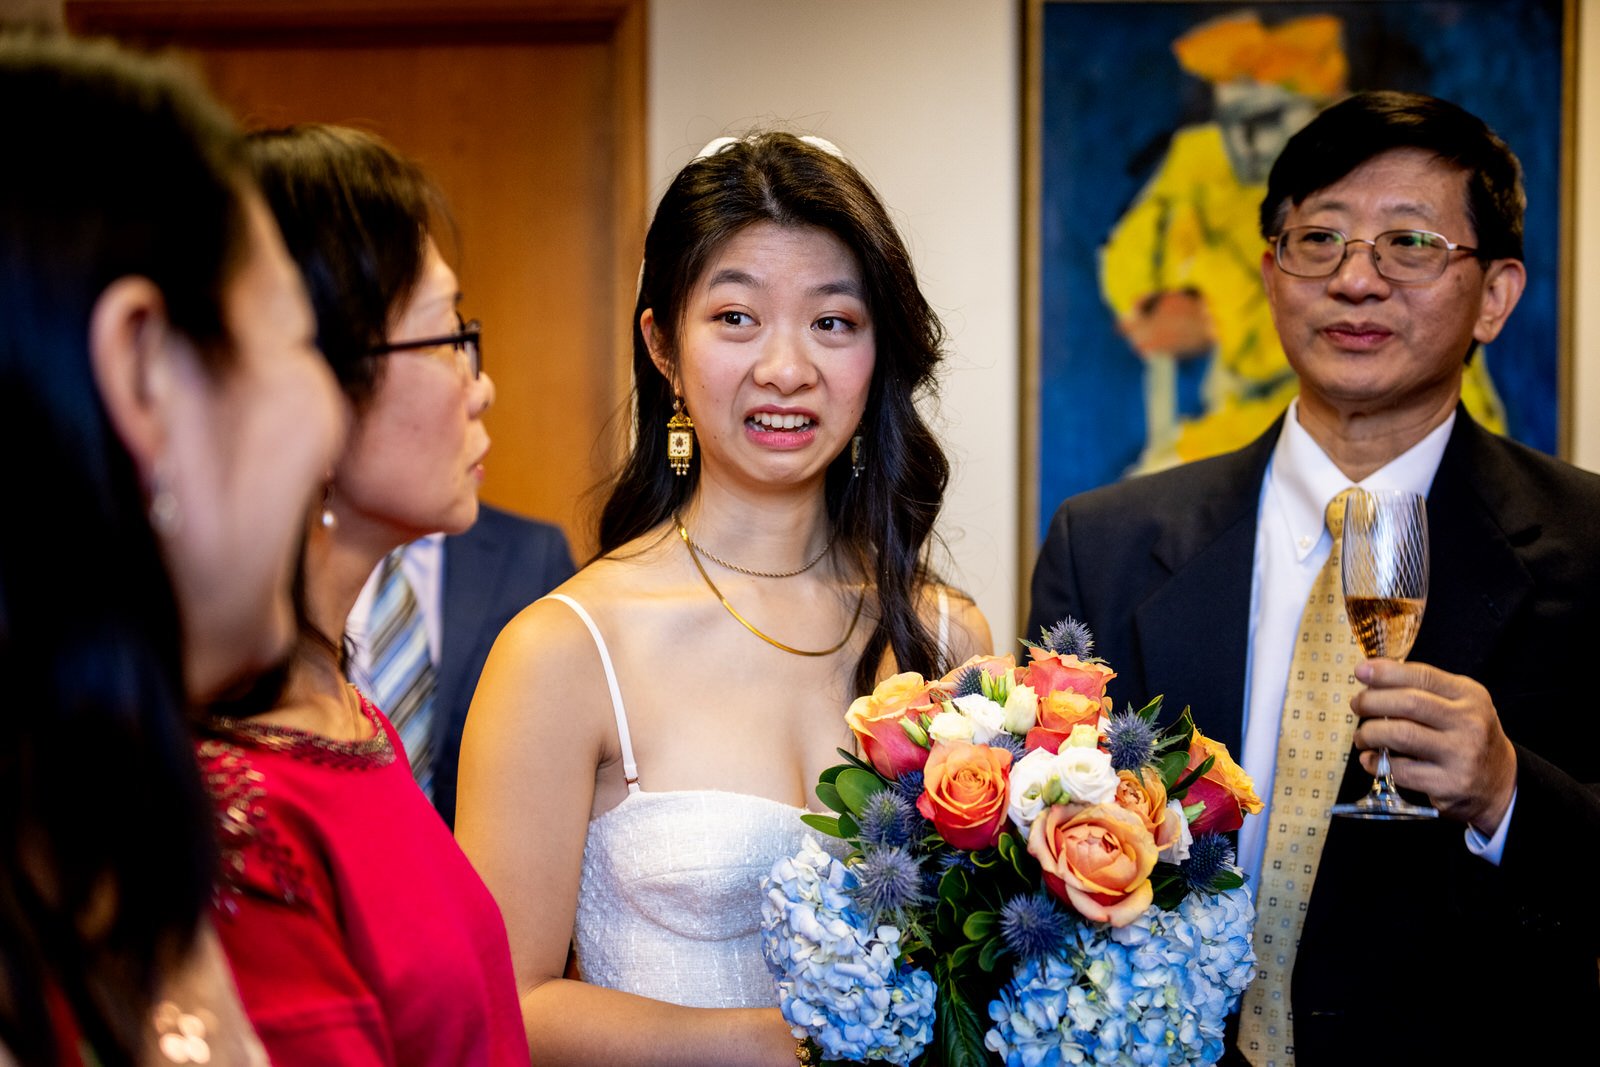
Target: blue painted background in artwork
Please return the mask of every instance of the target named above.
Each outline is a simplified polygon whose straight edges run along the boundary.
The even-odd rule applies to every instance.
[[[1109,231],[1159,164],[1172,132],[1210,117],[1210,87],[1177,67],[1170,42],[1194,25],[1236,10],[1254,10],[1269,24],[1320,10],[1343,19],[1352,88],[1392,88],[1425,92],[1454,101],[1484,119],[1507,140],[1524,165],[1529,205],[1526,221],[1527,293],[1491,352],[1490,363],[1513,437],[1549,453],[1557,449],[1558,285],[1562,63],[1560,0],[1391,2],[1227,6],[1195,3],[1046,3],[1043,14],[1040,382],[1039,537],[1061,499],[1116,479],[1136,458],[1144,439],[1140,362],[1117,333],[1099,290],[1097,257]],[[1185,392],[1194,388],[1194,371],[1185,371]]]

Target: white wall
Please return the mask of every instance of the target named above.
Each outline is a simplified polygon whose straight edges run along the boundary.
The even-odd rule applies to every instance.
[[[949,330],[950,350],[935,420],[955,469],[941,527],[954,562],[946,567],[953,582],[976,597],[1002,650],[1014,649],[1018,612],[1017,570],[1019,327],[1020,18],[1013,3],[957,0],[653,0],[650,8],[649,141],[652,199],[708,139],[764,123],[832,139],[880,192],[910,248],[925,293]]]
[[[952,550],[954,580],[977,597],[993,628],[999,649],[1010,649],[1027,591],[1016,589],[1018,486],[1021,20],[1017,3],[991,0],[655,0],[651,5],[649,152],[654,193],[712,136],[775,121],[834,139],[879,189],[909,242],[928,295],[950,330],[952,355],[944,377],[941,422],[956,471],[942,528]],[[1600,6],[1599,2],[1580,6],[1574,230],[1572,459],[1600,471],[1600,302],[1590,295],[1600,289]]]

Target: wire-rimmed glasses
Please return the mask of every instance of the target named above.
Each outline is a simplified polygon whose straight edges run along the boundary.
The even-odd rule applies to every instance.
[[[1427,597],[1429,572],[1426,503],[1421,495],[1406,491],[1356,491],[1350,494],[1345,507],[1340,547],[1343,593],[1348,621],[1367,658],[1385,657],[1403,661],[1410,650],[1420,625]],[[1404,800],[1393,782],[1387,749],[1380,749],[1373,786],[1358,802],[1333,805],[1333,815],[1392,820],[1438,818],[1437,809]]]
[[[1455,252],[1476,253],[1479,249],[1452,242],[1439,233],[1416,229],[1386,231],[1370,239],[1353,238],[1334,228],[1315,226],[1288,227],[1273,239],[1277,269],[1294,277],[1319,278],[1331,276],[1341,268],[1353,245],[1366,244],[1371,248],[1373,267],[1382,278],[1398,283],[1416,283],[1433,281],[1442,275]]]
[[[482,366],[481,341],[481,322],[477,320],[464,321],[457,314],[458,330],[454,333],[443,336],[395,342],[388,342],[373,346],[368,353],[372,355],[382,355],[403,351],[415,351],[449,346],[456,353],[466,355],[472,378],[480,377]]]

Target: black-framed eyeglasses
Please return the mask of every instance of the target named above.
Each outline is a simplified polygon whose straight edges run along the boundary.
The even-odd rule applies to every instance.
[[[372,355],[384,355],[396,352],[421,350],[449,346],[457,353],[465,353],[474,380],[480,376],[482,367],[481,338],[481,322],[477,320],[463,321],[457,314],[458,331],[449,335],[398,342],[388,342],[373,346],[368,353]]]
[[[1383,232],[1371,239],[1352,238],[1337,229],[1314,226],[1289,227],[1272,240],[1275,248],[1275,263],[1280,270],[1295,277],[1320,278],[1331,276],[1340,269],[1348,256],[1352,245],[1365,244],[1371,246],[1373,267],[1386,280],[1403,283],[1429,282],[1442,276],[1454,252],[1476,253],[1479,249],[1451,242],[1441,234],[1422,230],[1395,230]]]

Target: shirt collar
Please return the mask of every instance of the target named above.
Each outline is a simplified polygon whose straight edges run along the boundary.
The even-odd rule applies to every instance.
[[[1284,522],[1299,561],[1303,562],[1325,536],[1324,514],[1328,501],[1352,484],[1298,421],[1298,400],[1294,400],[1288,408],[1267,476],[1282,508],[1276,521]],[[1364,489],[1406,490],[1426,495],[1445,451],[1456,416],[1454,411],[1415,445],[1357,484]]]

